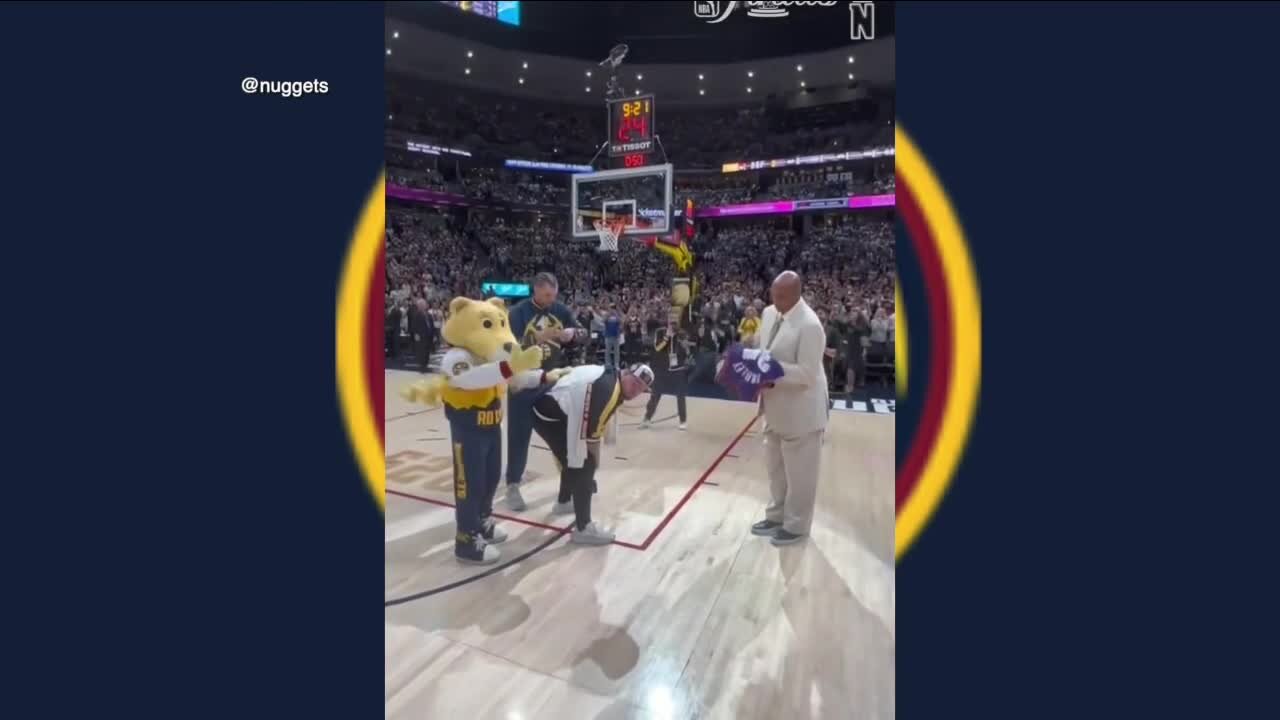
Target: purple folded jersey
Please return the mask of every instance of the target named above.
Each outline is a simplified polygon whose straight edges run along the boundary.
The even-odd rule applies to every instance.
[[[716,378],[718,383],[725,387],[733,396],[740,400],[755,401],[764,386],[774,382],[784,374],[780,365],[772,359],[767,351],[743,347],[739,344],[733,344],[726,352]]]

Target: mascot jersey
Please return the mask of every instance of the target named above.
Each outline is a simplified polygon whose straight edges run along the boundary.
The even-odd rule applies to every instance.
[[[561,329],[578,328],[579,326],[568,307],[559,302],[554,302],[550,307],[542,308],[530,298],[515,305],[510,311],[509,317],[512,330],[516,335],[523,349],[537,344],[534,339],[537,332],[548,328]],[[559,342],[551,341],[542,345],[544,355],[542,369],[549,370],[562,366],[563,352]]]
[[[618,374],[599,365],[587,365],[573,368],[568,374],[561,377],[546,393],[555,399],[569,420],[566,442],[568,466],[575,469],[583,467],[588,453],[587,446],[589,442],[597,442],[602,438],[609,422],[621,402],[621,385]]]
[[[446,415],[456,429],[498,431],[502,421],[500,393],[505,383],[518,390],[537,386],[545,376],[539,369],[514,374],[506,360],[488,364],[463,348],[453,348],[444,355],[441,362],[441,369],[447,379],[447,385],[441,393]]]

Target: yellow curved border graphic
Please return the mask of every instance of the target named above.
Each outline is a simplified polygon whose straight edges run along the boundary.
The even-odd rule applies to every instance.
[[[896,516],[895,555],[898,561],[917,538],[940,503],[961,460],[976,410],[981,370],[981,324],[977,281],[962,229],[946,194],[927,161],[900,125],[896,131],[896,170],[903,176],[915,197],[935,239],[948,288],[954,341],[950,383],[938,436],[924,466],[920,480]]]
[[[356,455],[358,463],[379,508],[385,510],[385,457],[371,410],[370,393],[364,369],[366,308],[379,247],[383,240],[385,221],[385,175],[380,175],[364,206],[341,274],[337,307],[336,360],[338,392],[348,434]]]

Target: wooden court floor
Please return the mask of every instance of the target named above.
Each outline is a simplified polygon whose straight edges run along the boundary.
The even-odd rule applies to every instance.
[[[689,431],[676,430],[674,398],[663,398],[654,428],[638,428],[644,397],[623,410],[617,445],[606,448],[593,507],[594,520],[617,533],[617,543],[604,547],[572,546],[564,532],[573,518],[549,515],[559,483],[553,459],[534,435],[524,492],[528,510],[514,514],[498,500],[495,509],[509,537],[497,567],[462,566],[454,561],[449,434],[442,411],[407,404],[394,391],[419,375],[388,370],[386,406],[387,498],[385,532],[385,688],[388,719],[467,717],[500,720],[653,718],[662,720],[832,718],[893,718],[895,705],[894,420],[873,414],[833,413],[826,441],[813,532],[807,541],[780,549],[749,533],[750,524],[762,518],[769,493],[761,437],[752,404],[689,398]]]

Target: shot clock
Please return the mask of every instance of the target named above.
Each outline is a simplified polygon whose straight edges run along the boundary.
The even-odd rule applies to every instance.
[[[654,150],[654,126],[655,104],[653,95],[642,95],[629,98],[608,101],[608,120],[609,140],[608,153],[610,158],[623,158],[623,167],[640,167],[648,164],[648,154]]]

